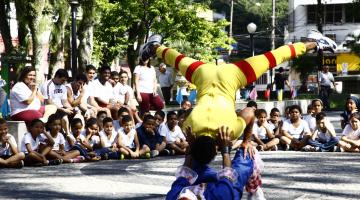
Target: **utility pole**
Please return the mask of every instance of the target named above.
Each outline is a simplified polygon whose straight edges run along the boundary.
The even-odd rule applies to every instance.
[[[276,0],[272,0],[272,23],[271,40],[271,49],[274,50],[275,48],[275,27],[276,11]],[[271,69],[270,72],[270,83],[272,86],[273,82],[273,69]]]
[[[231,0],[230,15],[230,22],[229,33],[229,37],[232,38],[233,36],[233,29],[232,31],[233,27],[233,0]],[[231,54],[231,48],[229,51],[229,57]]]

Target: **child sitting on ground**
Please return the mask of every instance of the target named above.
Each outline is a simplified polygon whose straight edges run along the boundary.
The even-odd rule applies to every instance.
[[[41,120],[37,119],[35,119],[30,122],[28,129],[29,127],[29,132],[25,133],[21,143],[20,151],[25,153],[25,157],[24,161],[25,165],[35,166],[50,165],[58,165],[62,163],[62,160],[58,159],[51,160],[47,160],[46,156],[48,155],[51,150],[54,143],[53,139],[52,138],[44,129],[44,124]],[[44,147],[40,149],[39,147],[40,145],[40,141],[42,137],[39,135],[42,133],[45,135],[48,140],[47,146]]]
[[[358,113],[360,108],[360,102],[359,98],[355,97],[356,96],[351,96],[346,99],[345,109],[343,113],[340,115],[342,119],[341,120],[341,127],[343,130],[348,123],[349,125],[350,115],[353,113]]]
[[[120,152],[127,158],[138,158],[139,156],[139,152],[140,146],[138,138],[136,131],[133,126],[133,121],[130,115],[126,115],[122,117],[122,128],[118,131],[119,135],[118,142],[120,148]]]
[[[24,164],[23,159],[25,158],[25,154],[23,152],[19,152],[18,149],[16,142],[14,137],[8,133],[8,128],[6,120],[0,118],[0,167],[15,168],[22,168]]]
[[[267,122],[267,114],[266,110],[262,109],[258,109],[257,111],[256,109],[256,115],[257,121],[254,123],[252,132],[253,140],[257,145],[257,149],[260,151],[275,150],[276,152],[277,148],[277,144],[279,143],[279,139],[274,136],[273,132],[269,126]]]
[[[167,113],[167,119],[166,123],[161,126],[160,133],[160,135],[166,138],[166,149],[169,150],[171,155],[177,154],[181,155],[185,154],[188,144],[184,135],[181,129],[177,124],[178,120],[177,119],[177,114],[173,111],[171,111]]]
[[[80,134],[85,137],[87,142],[90,145],[86,147],[88,151],[92,151],[97,148],[100,148],[100,144],[99,129],[98,122],[96,118],[90,118],[90,119],[86,121],[85,128]]]
[[[316,127],[311,137],[308,141],[308,145],[304,147],[306,151],[321,151],[323,152],[334,151],[334,147],[338,144],[339,140],[336,136],[335,130],[333,126],[328,120],[325,113],[323,112],[319,112],[321,113],[316,114]]]
[[[51,150],[50,151],[46,156],[47,158],[54,159],[58,159],[63,160],[64,163],[71,163],[80,162],[85,159],[84,158],[80,156],[80,152],[76,150],[71,150],[67,152],[65,150],[65,139],[62,133],[61,132],[62,128],[61,123],[61,118],[55,114],[54,114],[49,117],[47,124],[48,132],[49,130],[49,135],[53,141],[53,145]],[[41,141],[40,149],[44,146],[48,146],[49,144],[48,145],[49,140],[47,136],[43,133],[44,134],[40,134],[41,138],[40,143]]]
[[[156,124],[156,126],[159,132],[160,132],[160,125],[161,127],[165,120],[165,114],[164,112],[160,110],[161,111],[156,111],[154,115]]]
[[[117,118],[118,116],[117,120],[114,120],[113,122],[114,130],[117,132],[119,132],[120,128],[121,130],[122,124],[122,117],[126,115],[130,115],[130,113],[128,109],[129,108],[124,107],[120,107],[120,108],[117,113]]]
[[[156,124],[154,116],[150,115],[145,115],[143,121],[142,125],[138,128],[136,129],[138,136],[140,145],[140,149],[139,153],[141,157],[145,157],[147,158],[151,157],[155,157],[159,155],[159,153],[164,153],[163,151],[165,148],[166,144],[165,140],[159,133],[156,128]]]
[[[65,139],[65,151],[67,152],[71,150],[77,150],[79,151],[81,156],[82,156],[88,161],[98,161],[102,158],[95,156],[95,152],[92,151],[92,147],[89,143],[85,136],[81,134],[83,129],[83,125],[82,120],[78,118],[74,118],[71,123],[71,127],[72,133],[67,135]]]
[[[281,121],[281,116],[280,112],[278,108],[272,108],[270,112],[270,119],[268,121],[268,125],[269,129],[273,132],[275,137],[280,137],[280,133],[281,127],[283,123],[282,119]]]
[[[104,111],[99,111],[97,114],[97,121],[99,129],[99,131],[103,130],[103,119],[107,117],[107,113]]]
[[[119,149],[118,146],[118,133],[114,130],[113,126],[113,122],[112,118],[108,117],[105,117],[103,121],[103,128],[104,129],[99,132],[100,140],[100,149],[95,149],[95,152],[99,155],[104,159],[123,159],[123,155],[120,155]]]
[[[360,114],[356,113],[354,113],[350,115],[350,117],[349,124],[345,126],[344,131],[343,129],[341,140],[339,141],[339,145],[341,149],[341,151],[354,152],[359,152],[360,150]]]

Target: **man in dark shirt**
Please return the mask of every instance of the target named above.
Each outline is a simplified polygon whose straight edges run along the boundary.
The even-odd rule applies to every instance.
[[[143,124],[135,130],[137,131],[137,132],[140,145],[140,156],[142,156],[149,157],[145,155],[150,153],[150,157],[155,157],[159,155],[159,153],[165,154],[165,152],[163,152],[165,148],[166,144],[165,138],[161,136],[156,128],[156,124],[154,116],[153,116],[149,114],[144,117]]]
[[[289,83],[284,74],[284,70],[281,66],[278,70],[278,73],[276,73],[274,78],[274,82],[276,86],[277,96],[278,101],[282,101],[283,97],[283,92],[285,85],[286,84],[290,89],[290,87]]]

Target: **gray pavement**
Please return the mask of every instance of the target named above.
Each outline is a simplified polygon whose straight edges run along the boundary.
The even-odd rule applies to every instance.
[[[149,160],[102,161],[93,163],[65,164],[59,166],[39,167],[26,167],[22,169],[0,169],[0,199],[137,199],[141,200],[164,199],[166,194],[175,178],[174,174],[177,167],[183,163],[183,156],[175,157],[161,157]],[[341,153],[291,152],[277,151],[279,152],[261,152],[265,165],[265,169],[262,176],[264,193],[267,199],[360,199],[360,154],[350,153]],[[338,130],[339,122],[338,112],[331,112],[328,117]],[[211,165],[217,169],[221,169],[221,157],[219,155]]]

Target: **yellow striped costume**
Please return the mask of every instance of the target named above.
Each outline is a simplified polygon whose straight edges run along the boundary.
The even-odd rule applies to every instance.
[[[236,116],[235,109],[235,94],[237,89],[247,85],[255,81],[265,72],[270,69],[283,62],[291,59],[306,52],[306,48],[304,43],[297,43],[290,45],[286,45],[264,54],[252,57],[230,64],[223,64],[218,66],[214,64],[201,62],[185,56],[175,50],[162,46],[158,47],[156,51],[157,57],[162,58],[165,63],[179,70],[185,76],[187,80],[196,85],[198,93],[197,100],[197,104],[185,122],[183,126],[191,126],[193,131],[197,136],[206,135],[216,137],[218,128],[223,125],[228,126],[233,133],[233,139],[238,138],[242,133],[245,127],[245,121],[241,118]]]

